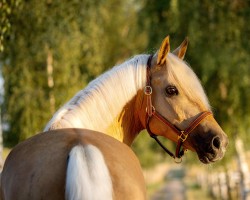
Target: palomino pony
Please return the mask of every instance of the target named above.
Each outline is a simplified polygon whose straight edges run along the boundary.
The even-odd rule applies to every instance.
[[[129,147],[141,130],[147,129],[149,133],[164,149],[167,153],[178,161],[183,155],[183,149],[189,149],[196,152],[201,162],[206,163],[215,162],[223,157],[228,141],[227,137],[213,117],[207,98],[198,79],[192,70],[183,60],[187,47],[186,39],[173,53],[170,53],[169,37],[165,37],[159,50],[155,55],[139,55],[112,69],[91,82],[86,88],[75,95],[69,102],[59,109],[44,130],[48,132],[41,133],[17,145],[11,152],[6,160],[1,179],[1,198],[6,200],[15,199],[51,199],[55,200],[64,199],[74,200],[83,199],[125,199],[146,199],[146,193],[144,180],[140,165],[136,157]],[[161,144],[156,136],[162,136],[178,143],[174,154]]]

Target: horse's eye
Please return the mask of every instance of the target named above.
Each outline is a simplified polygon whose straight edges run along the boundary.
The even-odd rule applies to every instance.
[[[178,95],[178,91],[176,87],[174,86],[167,86],[165,90],[167,96],[170,97],[176,95]]]

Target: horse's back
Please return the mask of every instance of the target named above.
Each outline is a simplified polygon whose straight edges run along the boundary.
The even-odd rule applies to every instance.
[[[1,191],[5,200],[13,199],[22,200],[30,199],[34,200],[39,199],[47,199],[60,200],[65,198],[65,191],[69,186],[65,183],[72,184],[66,180],[72,175],[72,170],[67,169],[70,164],[70,159],[74,159],[73,152],[79,153],[79,149],[83,154],[78,154],[87,156],[85,160],[88,165],[92,158],[92,166],[89,171],[78,171],[77,173],[82,173],[82,178],[90,175],[90,172],[96,176],[94,181],[88,183],[88,178],[86,184],[92,184],[93,187],[98,186],[98,176],[92,169],[96,169],[100,157],[103,157],[102,165],[107,168],[104,183],[108,184],[107,179],[111,180],[110,185],[113,199],[145,199],[145,185],[139,162],[134,154],[128,146],[110,137],[100,133],[88,130],[80,129],[61,129],[45,133],[39,134],[17,145],[11,152],[6,160],[2,174],[1,181]],[[76,174],[74,178],[81,178]],[[95,188],[98,195],[99,188]],[[71,169],[75,169],[72,164]],[[83,190],[89,188],[86,186]]]

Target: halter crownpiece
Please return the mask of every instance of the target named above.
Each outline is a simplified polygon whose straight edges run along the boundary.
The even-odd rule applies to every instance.
[[[146,78],[147,76],[146,85],[144,91],[144,93],[146,97],[147,104],[146,105],[146,128],[150,136],[155,139],[155,140],[164,150],[167,153],[172,157],[174,158],[176,163],[178,163],[182,162],[182,159],[181,159],[184,154],[185,149],[181,147],[191,132],[208,116],[212,115],[213,114],[209,111],[205,111],[200,113],[198,117],[184,130],[180,129],[170,122],[158,112],[157,112],[155,108],[152,104],[152,96],[151,75],[151,70],[150,72],[152,57],[153,59],[153,55],[150,55],[147,62],[147,73]],[[172,129],[178,136],[178,140],[176,148],[175,154],[173,153],[164,146],[157,137],[157,135],[152,132],[149,125],[150,121],[153,117],[154,117]]]

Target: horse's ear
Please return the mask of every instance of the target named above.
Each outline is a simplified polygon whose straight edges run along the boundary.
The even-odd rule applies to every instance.
[[[184,59],[186,52],[188,44],[188,38],[186,37],[185,39],[178,48],[173,51],[173,55],[174,54],[180,58],[180,59]]]
[[[163,41],[160,48],[158,52],[157,61],[157,65],[162,65],[166,63],[167,55],[170,51],[170,49],[169,36],[167,36]]]

